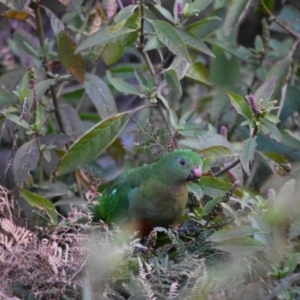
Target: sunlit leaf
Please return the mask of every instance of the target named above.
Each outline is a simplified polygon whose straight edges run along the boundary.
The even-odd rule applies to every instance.
[[[226,147],[222,146],[212,146],[198,151],[196,152],[200,154],[205,158],[213,157],[213,160],[212,165],[222,164],[225,163],[230,162],[236,159],[237,159],[237,153],[236,155],[233,151]]]
[[[16,20],[20,21],[24,21],[31,16],[30,15],[30,14],[24,11],[21,11],[11,10],[7,12],[3,15],[3,16],[7,18]]]
[[[208,87],[211,87],[211,84],[208,79],[208,72],[205,66],[200,62],[195,62],[197,63],[193,63],[187,71],[186,73],[186,77],[191,80],[197,83],[202,84]]]
[[[280,154],[271,152],[262,152],[258,151],[259,154],[263,157],[270,167],[275,174],[281,176],[285,176],[289,174],[291,172],[292,168],[290,163],[288,159],[284,156]]]

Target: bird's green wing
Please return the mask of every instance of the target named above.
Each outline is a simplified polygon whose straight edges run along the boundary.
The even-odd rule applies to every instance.
[[[99,215],[101,219],[105,220],[108,224],[115,223],[119,225],[126,223],[130,218],[128,211],[129,203],[128,196],[132,190],[138,187],[140,183],[140,177],[135,175],[135,170],[131,170],[121,175],[112,182],[103,192],[102,196],[99,201],[99,205],[96,209],[95,215]]]

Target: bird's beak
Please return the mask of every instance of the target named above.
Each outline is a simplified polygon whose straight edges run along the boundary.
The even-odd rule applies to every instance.
[[[188,177],[188,181],[190,181],[197,182],[202,176],[202,171],[201,166],[197,166],[197,167],[193,169],[190,173]]]

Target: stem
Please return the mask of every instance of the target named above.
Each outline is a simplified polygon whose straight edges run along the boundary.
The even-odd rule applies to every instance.
[[[32,8],[34,11],[36,19],[37,29],[41,48],[43,47],[45,38],[40,9],[38,1],[32,1]],[[55,91],[53,86],[50,86],[50,91],[53,102],[55,115],[61,132],[66,133],[62,119],[61,113],[59,107],[58,100],[56,96]],[[49,72],[49,68],[48,63],[46,55],[44,58],[43,56],[43,65],[46,72],[47,73]],[[50,78],[48,75],[46,77]]]
[[[295,32],[287,26],[281,21],[270,11],[266,5],[265,6],[264,0],[260,0],[260,2],[264,9],[267,13],[267,14],[273,18],[275,22],[287,32],[293,37],[298,40],[300,39],[300,35]]]

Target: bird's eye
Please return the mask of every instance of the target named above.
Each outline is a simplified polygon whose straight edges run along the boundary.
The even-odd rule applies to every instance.
[[[182,166],[185,166],[186,164],[186,160],[184,158],[180,158],[179,160],[179,164]]]

